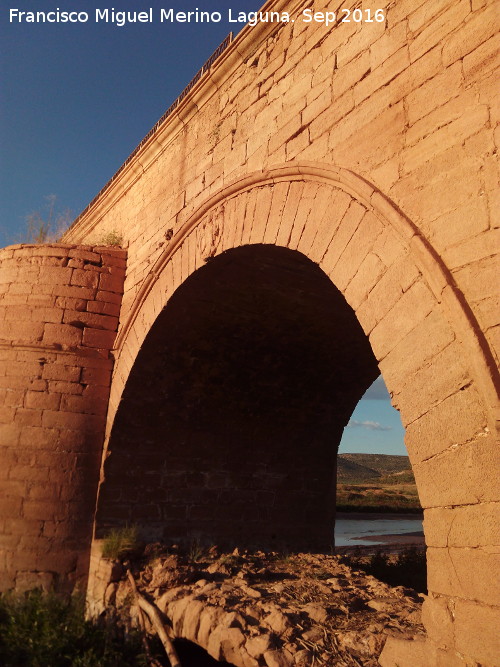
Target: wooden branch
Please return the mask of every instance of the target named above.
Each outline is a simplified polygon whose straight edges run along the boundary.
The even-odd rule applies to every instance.
[[[138,591],[136,583],[130,570],[128,568],[127,575],[139,609],[146,612],[165,649],[168,658],[172,667],[182,667],[180,660],[171,639],[168,635],[165,626],[162,621],[158,610],[155,606],[147,601]]]
[[[147,662],[150,667],[161,667],[160,662],[155,659],[151,654],[151,652],[147,636],[146,626],[145,619],[145,614],[138,604],[137,604],[139,624],[140,624],[142,636],[142,641],[146,655]]]

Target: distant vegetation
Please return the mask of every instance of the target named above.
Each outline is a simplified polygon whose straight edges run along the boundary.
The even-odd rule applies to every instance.
[[[338,468],[337,479],[337,511],[349,511],[372,512],[378,511],[397,512],[421,512],[415,480],[408,457],[376,454],[339,454],[337,461]]]
[[[400,473],[405,472],[410,472],[413,483],[414,480],[410,462],[407,456],[386,455],[378,454],[356,454],[347,453],[343,454],[339,454],[337,459],[338,469],[337,473],[338,481],[352,483],[378,479]]]

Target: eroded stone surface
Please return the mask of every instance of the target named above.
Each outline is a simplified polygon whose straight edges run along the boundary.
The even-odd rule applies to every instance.
[[[205,648],[212,656],[240,667],[307,667],[314,664],[328,666],[349,667],[362,664],[368,667],[378,665],[378,657],[388,637],[417,641],[423,641],[423,628],[420,622],[421,597],[410,589],[393,588],[360,571],[353,571],[341,557],[318,554],[297,554],[288,556],[261,552],[218,555],[213,549],[211,555],[203,554],[196,563],[185,557],[158,554],[151,562],[141,565],[137,562],[133,567],[140,591],[156,604],[169,620],[175,636],[190,640]],[[102,593],[110,587],[105,576],[93,590],[93,614],[104,610]],[[123,600],[130,588],[125,576],[118,585],[116,600]]]

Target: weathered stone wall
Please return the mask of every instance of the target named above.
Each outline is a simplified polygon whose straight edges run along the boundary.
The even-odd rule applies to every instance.
[[[0,583],[2,590],[15,586],[19,590],[39,585],[68,591],[87,573],[90,541],[113,359],[109,355],[116,334],[125,266],[126,253],[119,249],[63,244],[13,246],[0,251],[0,480],[1,497],[0,542]]]
[[[223,55],[217,67],[206,75],[108,190],[67,236],[72,239],[84,239],[96,231],[117,230],[129,244],[130,255],[123,312],[126,317],[150,267],[165,249],[167,229],[177,232],[189,215],[225,185],[252,172],[290,161],[310,161],[343,166],[360,174],[398,205],[445,263],[472,310],[498,360],[498,322],[495,316],[495,261],[492,255],[498,232],[491,218],[498,197],[495,129],[499,105],[495,105],[498,15],[493,0],[397,1],[382,0],[375,5],[386,8],[386,23],[343,23],[334,27],[318,23],[261,24],[242,33]],[[304,2],[273,1],[273,9],[287,9],[293,17],[301,12]],[[314,1],[314,10],[337,10],[341,2]],[[363,8],[375,6],[365,0]]]
[[[262,24],[245,30],[65,237],[71,243],[81,243],[111,230],[123,235],[129,255],[107,424],[110,457],[119,445],[112,436],[114,416],[143,341],[173,292],[208,258],[239,245],[266,243],[297,249],[319,265],[341,291],[365,330],[407,431],[407,444],[425,512],[425,528],[429,551],[429,595],[425,620],[430,642],[424,664],[494,664],[500,650],[493,644],[499,597],[489,576],[497,567],[498,540],[492,528],[498,505],[496,424],[498,417],[499,314],[496,285],[498,230],[492,214],[498,204],[496,84],[498,11],[493,0],[363,1],[363,8],[386,7],[387,22],[327,26],[317,23]],[[298,13],[305,3],[276,0],[267,7]],[[340,2],[315,1],[314,9],[338,9]]]

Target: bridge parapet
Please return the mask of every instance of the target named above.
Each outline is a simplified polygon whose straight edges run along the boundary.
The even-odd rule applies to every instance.
[[[117,328],[125,270],[126,252],[117,248],[54,244],[13,246],[0,251],[0,419],[2,507],[1,540],[1,588],[26,588],[38,585],[69,590],[78,578],[86,575],[90,539],[113,360],[110,355]]]

